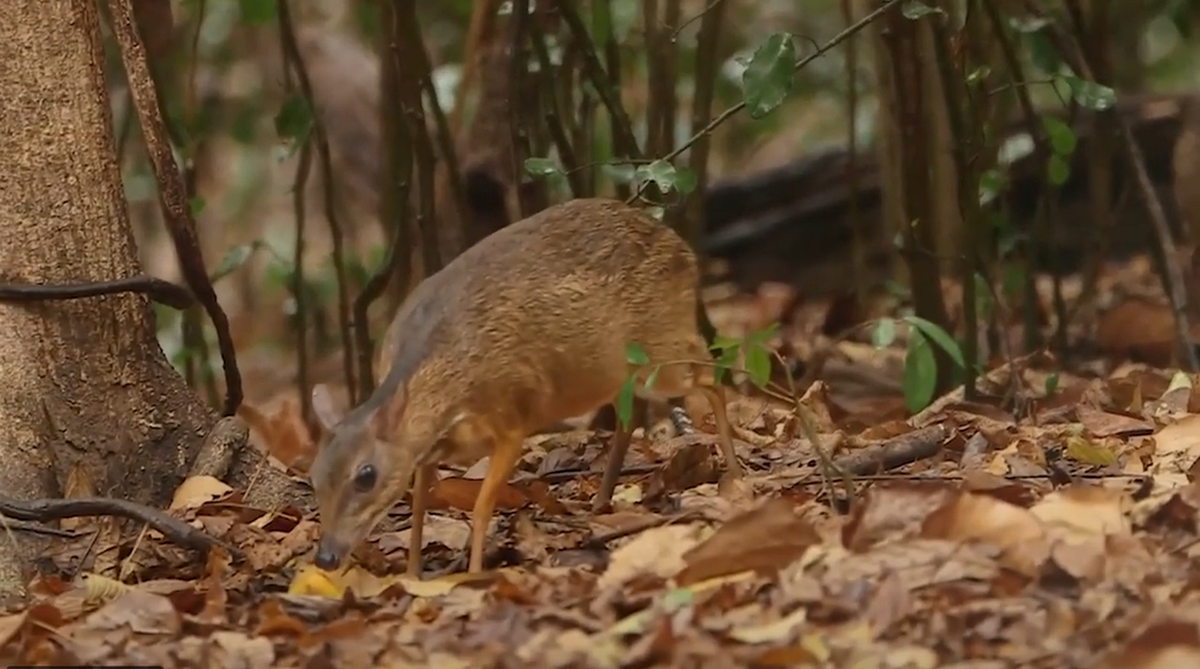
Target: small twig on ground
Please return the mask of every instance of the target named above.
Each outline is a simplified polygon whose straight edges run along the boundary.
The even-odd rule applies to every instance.
[[[573,468],[571,469],[561,469],[545,473],[545,474],[535,477],[538,480],[549,483],[556,483],[568,481],[583,475],[594,473],[592,469],[588,468]],[[658,470],[663,466],[660,464],[648,464],[626,467],[621,470],[620,476],[650,473]]]
[[[81,533],[75,530],[65,530],[51,527],[35,522],[7,518],[2,514],[0,514],[0,527],[7,531],[18,532],[24,532],[62,538],[77,538]]]
[[[615,529],[592,537],[583,542],[582,547],[600,548],[612,541],[632,536],[651,529],[687,520],[698,519],[701,515],[697,512],[692,510],[669,516],[657,517]]]
[[[892,469],[924,459],[932,457],[940,451],[949,431],[942,423],[933,426],[912,431],[880,443],[856,449],[849,453],[833,460],[833,467],[838,471],[856,478],[868,474],[872,474]]]
[[[162,533],[168,540],[190,549],[205,552],[214,547],[225,548],[233,557],[242,555],[237,549],[159,510],[126,500],[98,498],[48,499],[21,501],[0,498],[0,515],[18,520],[44,522],[65,518],[101,516],[116,516],[142,522]]]
[[[131,0],[108,0],[113,32],[117,42],[132,98],[142,129],[158,188],[160,204],[168,230],[172,238],[181,270],[191,291],[204,308],[214,326],[222,360],[226,389],[223,415],[232,416],[243,399],[242,383],[227,316],[221,307],[207,273],[196,233],[195,222],[185,198],[185,187],[169,141],[166,125],[161,113],[145,50],[136,28]]]

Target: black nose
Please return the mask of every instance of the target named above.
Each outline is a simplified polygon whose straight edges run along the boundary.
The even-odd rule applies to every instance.
[[[327,571],[337,569],[341,561],[341,555],[339,551],[325,545],[319,545],[314,561],[317,567]]]

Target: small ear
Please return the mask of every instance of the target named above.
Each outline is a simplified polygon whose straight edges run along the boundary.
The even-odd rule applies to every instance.
[[[312,387],[311,400],[313,410],[323,430],[327,432],[333,429],[342,419],[342,415],[335,407],[331,393],[325,384],[317,384]]]
[[[384,403],[375,410],[371,418],[371,424],[375,431],[378,438],[386,441],[389,434],[394,431],[403,415],[407,402],[407,385],[400,382],[393,393],[388,397]]]

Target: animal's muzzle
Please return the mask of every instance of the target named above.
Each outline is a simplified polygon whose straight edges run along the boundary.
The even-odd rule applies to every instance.
[[[337,541],[330,537],[323,535],[320,539],[314,561],[317,567],[327,571],[335,570],[339,567],[347,551],[347,546]]]

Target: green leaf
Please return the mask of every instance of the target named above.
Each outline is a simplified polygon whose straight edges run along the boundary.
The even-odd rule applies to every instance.
[[[761,119],[778,107],[786,98],[792,89],[794,81],[796,54],[793,38],[789,33],[775,33],[768,38],[755,52],[743,74],[743,99],[752,118]]]
[[[1057,51],[1057,47],[1050,41],[1045,33],[1040,31],[1026,34],[1024,39],[1031,63],[1043,73],[1050,75],[1057,73],[1062,65],[1062,61]]]
[[[557,174],[563,174],[562,170],[556,162],[548,158],[540,157],[532,157],[526,159],[523,164],[524,171],[528,174],[535,177],[546,176]]]
[[[750,344],[763,345],[776,335],[778,328],[778,323],[774,322],[759,330],[752,332],[745,337],[744,343]]]
[[[1058,373],[1050,373],[1045,380],[1045,391],[1046,395],[1052,395],[1057,390],[1059,382],[1059,377]]]
[[[1117,461],[1115,454],[1102,443],[1098,443],[1079,435],[1072,435],[1066,438],[1065,455],[1069,458],[1082,463],[1101,467],[1114,465]]]
[[[936,384],[936,362],[929,340],[919,332],[914,332],[910,339],[905,361],[902,385],[906,407],[910,413],[916,413],[928,406],[933,397]]]
[[[742,342],[740,339],[722,335],[716,335],[713,342],[710,347],[710,350],[717,351],[726,351],[731,348],[735,349],[740,346]]]
[[[1026,277],[1024,269],[1019,263],[1009,263],[1003,268],[1002,283],[1002,290],[1004,295],[1008,297],[1013,298],[1021,294],[1024,286]]]
[[[1116,103],[1116,96],[1113,89],[1095,82],[1088,81],[1073,75],[1060,75],[1059,77],[1069,88],[1075,101],[1082,106],[1093,111],[1102,111],[1110,108]]]
[[[988,66],[984,65],[978,67],[969,74],[966,80],[968,84],[974,84],[984,80],[991,74],[991,70]]]
[[[1066,182],[1070,175],[1070,163],[1062,156],[1056,153],[1050,156],[1047,163],[1048,176],[1053,185],[1060,186]]]
[[[1191,378],[1186,372],[1177,370],[1173,375],[1166,391],[1167,392],[1185,388],[1190,390],[1193,386]]]
[[[941,348],[960,368],[965,367],[964,360],[958,344],[945,330],[931,322],[915,315],[908,315],[902,319]]]
[[[299,141],[305,139],[313,124],[313,115],[307,100],[302,95],[293,95],[284,101],[274,119],[276,133],[280,139]]]
[[[770,381],[770,375],[771,369],[769,352],[763,346],[754,346],[746,349],[744,358],[746,371],[752,383],[759,388],[764,388]]]
[[[679,173],[673,164],[666,160],[658,159],[646,165],[639,166],[634,174],[637,179],[649,181],[655,183],[664,194],[678,188]],[[691,176],[691,187],[695,188],[695,175]]]
[[[676,168],[675,177],[675,187],[678,192],[685,195],[694,191],[698,184],[698,178],[694,170],[686,166]]]
[[[1077,143],[1077,138],[1070,126],[1061,120],[1052,116],[1046,115],[1041,117],[1042,124],[1054,153],[1063,156],[1070,156],[1075,150]]]
[[[657,377],[661,368],[661,365],[655,365],[647,376],[643,384],[643,388],[648,391],[652,389],[657,379]]]
[[[657,220],[662,221],[665,211],[663,207],[659,206],[649,206],[645,210],[649,215]]]
[[[905,18],[913,20],[935,13],[940,13],[944,14],[945,12],[939,8],[929,6],[919,1],[913,0],[902,5],[902,13]]]
[[[714,378],[718,384],[723,380],[724,376],[736,363],[739,351],[739,346],[732,346],[734,347],[724,348],[714,362]]]
[[[993,308],[992,293],[987,280],[982,274],[974,273],[974,285],[977,311],[977,315],[982,319],[986,319],[990,317]]]
[[[1002,176],[998,169],[987,169],[980,174],[979,181],[979,204],[986,205],[995,199],[999,194],[1001,190],[1002,180]]]
[[[1023,33],[1035,33],[1053,22],[1049,17],[1028,15],[1029,16],[1011,17],[1008,18],[1008,22],[1011,27],[1018,32]]]
[[[884,290],[888,295],[901,301],[909,301],[912,297],[912,292],[910,288],[892,279],[887,279],[884,283]]]
[[[249,244],[237,245],[229,249],[210,275],[210,282],[215,283],[242,266],[262,244],[261,241],[256,240]]]
[[[637,173],[635,166],[628,163],[606,163],[601,165],[601,171],[617,184],[628,184],[633,181]]]
[[[620,427],[626,428],[631,424],[633,408],[635,390],[636,376],[630,375],[623,384],[620,389],[615,404],[615,410]]]
[[[626,359],[629,364],[641,367],[649,364],[649,360],[648,355],[640,345],[635,343],[629,343],[626,347]]]
[[[888,347],[895,341],[896,333],[895,320],[891,318],[880,318],[876,322],[871,334],[872,345],[877,349],[882,349]]]
[[[277,9],[275,0],[239,0],[239,9],[242,20],[246,23],[252,25],[260,25],[268,23],[276,19],[277,13]]]
[[[194,196],[189,198],[188,205],[190,214],[194,218],[204,211],[206,205],[206,201],[202,197]]]

